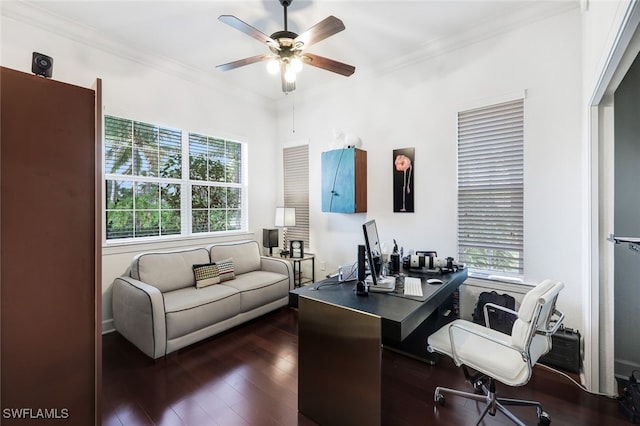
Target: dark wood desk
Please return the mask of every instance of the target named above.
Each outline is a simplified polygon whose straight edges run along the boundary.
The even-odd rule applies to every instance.
[[[355,282],[337,283],[336,279],[330,279],[290,291],[290,305],[299,309],[298,406],[300,412],[320,424],[380,424],[381,402],[381,369],[382,347],[398,351],[434,364],[438,359],[426,351],[426,337],[454,317],[448,314],[453,293],[467,277],[467,270],[462,270],[454,273],[437,276],[410,271],[409,275],[422,277],[424,298],[420,299],[402,296],[402,281],[397,284],[397,295],[373,292],[366,296],[357,296],[354,290]],[[434,285],[425,283],[428,277],[436,277],[443,280],[444,284]]]

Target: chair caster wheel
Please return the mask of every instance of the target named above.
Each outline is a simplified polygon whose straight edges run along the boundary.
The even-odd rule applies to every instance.
[[[440,394],[435,397],[435,402],[440,406],[444,406],[445,404],[445,397],[442,395]]]
[[[473,383],[473,388],[476,394],[482,394],[484,393],[483,388],[483,384],[482,380],[477,380],[477,381]]]
[[[550,416],[545,412],[542,412],[539,417],[539,421],[538,425],[541,426],[549,426],[551,422]]]

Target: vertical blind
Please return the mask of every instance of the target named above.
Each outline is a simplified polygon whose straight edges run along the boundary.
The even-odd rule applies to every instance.
[[[304,241],[305,247],[309,248],[309,172],[308,145],[301,145],[283,149],[284,185],[284,207],[294,207],[296,210],[296,226],[287,228],[287,237],[289,241],[294,240],[300,240]]]
[[[473,271],[488,275],[523,275],[523,200],[524,100],[518,100],[466,111],[458,113],[458,243],[459,259]]]

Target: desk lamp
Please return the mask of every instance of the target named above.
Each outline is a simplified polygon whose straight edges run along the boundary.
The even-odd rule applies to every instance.
[[[275,214],[275,226],[283,228],[283,249],[280,253],[281,256],[285,256],[289,255],[287,236],[287,226],[296,226],[295,212],[295,208],[277,207]]]

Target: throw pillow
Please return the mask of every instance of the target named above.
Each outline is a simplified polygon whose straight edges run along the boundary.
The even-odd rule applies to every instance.
[[[210,263],[208,264],[197,264],[193,265],[193,269],[195,280],[196,288],[202,288],[210,285],[217,284],[221,282],[220,273],[218,266],[214,263]]]
[[[220,282],[231,280],[235,279],[233,260],[230,258],[214,262],[217,266],[219,271]]]

